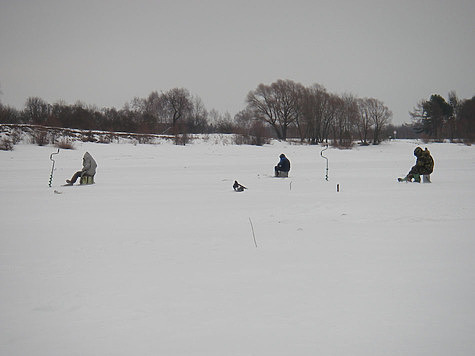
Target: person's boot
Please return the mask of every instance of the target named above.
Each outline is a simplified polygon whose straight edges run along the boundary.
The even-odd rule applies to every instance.
[[[416,182],[420,183],[421,181],[420,175],[418,174],[414,174],[414,182]]]

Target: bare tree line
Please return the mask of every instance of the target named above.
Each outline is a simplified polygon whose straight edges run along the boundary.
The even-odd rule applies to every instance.
[[[349,146],[357,139],[363,144],[377,144],[386,137],[385,130],[390,122],[392,114],[382,101],[374,98],[359,98],[350,94],[340,95],[328,92],[324,87],[318,84],[306,87],[299,83],[289,80],[278,80],[268,85],[260,83],[256,89],[250,91],[246,98],[246,107],[233,117],[228,113],[221,114],[215,110],[208,111],[199,97],[191,94],[186,88],[176,88],[163,92],[154,91],[145,98],[135,98],[121,108],[99,108],[79,102],[69,105],[62,101],[50,104],[38,97],[27,98],[23,111],[0,104],[0,123],[25,123],[78,129],[144,133],[165,134],[210,133],[216,132],[275,137],[281,140],[294,139],[313,144],[331,141],[340,146]]]
[[[261,84],[247,95],[247,115],[251,118],[263,121],[273,128],[278,139],[286,140],[290,135],[313,144],[324,142],[331,140],[342,146],[349,146],[354,140],[359,139],[362,144],[377,144],[381,142],[383,131],[390,122],[392,114],[382,101],[374,98],[359,98],[350,94],[340,95],[329,93],[323,86],[316,84],[310,87],[305,87],[301,84],[288,80],[279,80],[269,85]]]

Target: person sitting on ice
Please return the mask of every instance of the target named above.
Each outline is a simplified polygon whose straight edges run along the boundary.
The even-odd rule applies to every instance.
[[[288,173],[290,170],[290,162],[284,154],[281,154],[279,163],[275,167],[275,176],[278,177],[288,177]]]
[[[429,175],[433,172],[434,161],[428,149],[423,150],[419,146],[414,150],[414,154],[417,158],[415,166],[413,166],[407,175],[403,178],[398,178],[399,183],[403,181],[411,182],[414,178],[414,182],[420,182],[420,176],[423,175],[428,183],[430,183],[430,179]]]
[[[72,178],[65,181],[71,185],[75,183],[78,178],[81,177],[81,184],[89,184],[93,183],[93,178],[96,172],[97,164],[91,155],[87,151],[83,157],[83,167],[81,171],[77,171],[72,177]]]
[[[235,180],[233,185],[233,189],[237,192],[243,192],[246,188],[247,190],[247,188],[239,183]]]

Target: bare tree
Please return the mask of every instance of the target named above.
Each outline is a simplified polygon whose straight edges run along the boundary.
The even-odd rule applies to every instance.
[[[44,124],[47,120],[51,112],[51,106],[46,102],[42,99],[38,97],[29,97],[26,102],[24,112],[28,122],[35,124]]]
[[[342,105],[342,101],[340,97],[335,94],[331,94],[325,97],[324,96],[325,101],[323,105],[322,118],[322,139],[327,142],[328,142],[329,137],[332,130],[336,140],[336,134],[335,123],[338,116],[341,110]]]
[[[392,116],[392,112],[386,107],[382,101],[372,98],[368,98],[370,99],[366,99],[367,105],[366,105],[368,112],[369,117],[373,125],[374,131],[373,140],[373,144],[379,144],[381,141],[381,134],[385,126],[389,123]]]
[[[239,112],[235,115],[234,120],[239,128],[240,133],[249,135],[253,124],[256,120],[253,114],[249,109],[246,109]]]
[[[353,95],[349,94],[344,94],[340,99],[339,113],[336,117],[334,126],[336,129],[335,136],[338,140],[338,144],[341,146],[348,147],[352,145],[353,139],[353,134],[358,118],[358,112],[357,99]]]
[[[176,126],[178,121],[182,119],[185,121],[191,114],[193,107],[192,98],[188,90],[181,88],[174,88],[162,94],[163,101],[164,105],[164,112],[166,116],[171,124],[174,131],[176,131]]]
[[[300,102],[304,88],[302,85],[289,80],[279,80],[269,85],[260,84],[254,91],[249,92],[247,99],[248,109],[252,110],[256,118],[269,124],[274,129],[278,139],[286,140],[288,129],[291,125],[295,124],[299,125],[298,121],[301,114],[301,109]]]
[[[205,132],[208,127],[208,112],[205,107],[202,101],[199,97],[194,97],[192,100],[192,108],[191,113],[188,119],[188,125],[191,133],[196,133]]]
[[[368,102],[367,104],[368,99],[359,99],[358,102],[359,114],[359,118],[357,126],[359,137],[362,145],[369,145],[370,134],[372,126],[372,121],[370,118],[368,107]]]
[[[8,106],[4,106],[0,101],[0,123],[18,123],[21,121],[20,112],[16,109],[12,107]]]
[[[304,126],[305,137],[310,143],[315,144],[322,141],[322,126],[324,106],[327,101],[328,94],[323,86],[315,83],[314,85],[306,89],[302,101],[302,119],[301,121]]]
[[[235,124],[230,114],[227,112],[223,114],[219,112],[215,109],[212,109],[209,114],[210,121],[213,127],[213,132],[232,134],[235,130]]]
[[[146,99],[135,100],[134,104],[139,108],[140,112],[142,112],[144,126],[152,128],[155,132],[161,133],[165,130],[168,124],[166,121],[163,96],[156,91],[152,91]]]

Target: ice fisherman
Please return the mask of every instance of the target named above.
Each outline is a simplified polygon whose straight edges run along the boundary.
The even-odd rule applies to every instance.
[[[290,162],[286,156],[282,153],[279,157],[280,157],[280,161],[279,162],[275,168],[275,176],[277,177],[282,176],[287,177],[290,170]]]
[[[84,177],[91,177],[93,178],[96,172],[97,164],[96,162],[89,152],[86,152],[83,157],[83,167],[81,171],[77,171],[72,177],[72,178],[65,181],[69,184],[74,184],[79,177],[83,178]]]
[[[428,180],[427,182],[430,183],[430,178],[428,177],[433,171],[434,161],[427,147],[424,151],[421,147],[417,147],[414,151],[414,155],[417,158],[416,163],[411,169],[407,175],[403,178],[398,178],[398,181],[403,182],[401,181],[406,181],[411,182],[414,178],[414,182],[420,182],[421,180],[420,176],[426,176]]]
[[[248,188],[244,186],[239,183],[235,180],[233,185],[233,189],[237,192],[242,192],[246,189]]]

